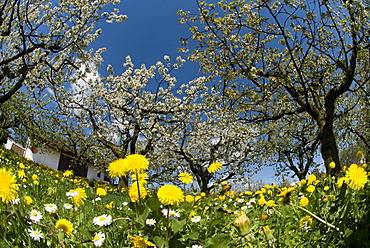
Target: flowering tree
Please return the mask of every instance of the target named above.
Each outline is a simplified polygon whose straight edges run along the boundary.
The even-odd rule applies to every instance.
[[[214,100],[218,98],[220,92],[211,90],[209,93],[206,87],[201,95],[201,101],[194,102],[192,105],[192,112],[188,113],[185,118],[171,126],[167,135],[162,138],[162,142],[158,144],[163,152],[162,155],[171,163],[178,166],[178,171],[190,171],[195,177],[201,191],[208,193],[213,187],[213,183],[217,180],[222,181],[231,179],[244,178],[258,170],[258,167],[252,168],[252,164],[256,165],[259,161],[254,159],[257,155],[252,147],[255,143],[255,138],[258,133],[258,127],[250,125],[244,125],[238,120],[234,114],[226,109],[203,100],[212,96]],[[220,166],[213,166],[216,162]],[[188,86],[183,89],[188,91]],[[220,175],[218,175],[217,171],[220,171]]]
[[[166,124],[175,123],[184,118],[191,108],[188,103],[192,102],[197,95],[200,88],[197,84],[198,79],[188,83],[192,89],[182,94],[177,93],[176,78],[169,73],[183,65],[184,61],[180,56],[172,64],[169,57],[165,55],[166,64],[159,62],[148,68],[144,65],[139,68],[135,68],[128,55],[124,64],[126,70],[120,75],[116,76],[111,66],[107,67],[108,77],[91,76],[79,81],[74,82],[73,87],[63,91],[59,88],[53,88],[55,97],[60,107],[67,113],[73,113],[77,125],[85,127],[92,139],[104,147],[116,158],[124,158],[128,155],[133,154],[146,155],[151,162],[150,170],[153,177],[161,175],[164,177],[166,173],[172,173],[174,166],[169,166],[157,160],[156,143],[161,142],[163,136],[167,135]],[[79,73],[86,76],[90,72],[95,70],[87,65]]]
[[[321,145],[321,154],[328,172],[337,173],[340,169],[339,165],[336,122],[340,122],[343,114],[354,109],[356,105],[347,105],[340,101],[342,96],[353,94],[369,82],[369,14],[368,1],[339,1],[335,0],[323,1],[278,1],[256,0],[254,1],[223,1],[213,4],[198,2],[200,11],[199,15],[191,16],[189,12],[179,11],[181,22],[191,24],[192,40],[200,44],[191,53],[189,59],[200,62],[204,72],[216,77],[221,77],[225,96],[234,98],[232,107],[249,123],[273,123],[268,130],[278,130],[282,128],[275,121],[290,117],[294,120],[305,119],[315,131],[307,140]],[[338,165],[333,169],[328,166],[333,161]],[[300,122],[296,120],[296,129],[302,127]],[[190,39],[183,39],[183,43],[187,44]],[[184,53],[189,50],[184,48]]]
[[[29,112],[21,110],[26,106],[13,98],[24,98],[19,91],[29,90],[33,96],[38,96],[41,90],[51,86],[62,85],[66,82],[72,82],[77,79],[70,72],[93,57],[92,52],[86,50],[89,44],[99,36],[101,30],[95,28],[95,24],[102,19],[109,21],[124,21],[126,16],[117,14],[118,10],[108,13],[102,11],[103,7],[109,3],[118,3],[118,0],[85,0],[77,1],[71,0],[65,1],[21,0],[5,1],[0,5],[0,41],[1,45],[0,54],[0,109],[3,120],[8,106],[3,104],[14,99],[13,104],[17,109],[21,109],[18,113]],[[17,126],[24,117],[14,114],[7,116],[0,128],[5,129]]]

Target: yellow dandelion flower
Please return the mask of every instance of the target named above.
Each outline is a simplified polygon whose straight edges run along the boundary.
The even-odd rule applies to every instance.
[[[313,221],[311,217],[310,216],[307,216],[303,217],[303,218],[299,220],[299,224],[301,228],[306,229],[311,228]]]
[[[263,214],[261,217],[262,220],[266,220],[270,217],[266,214]]]
[[[72,233],[74,229],[72,223],[65,219],[60,219],[56,222],[55,227],[56,229],[61,230],[64,232],[67,237],[69,237]]]
[[[338,179],[336,184],[337,184],[338,187],[341,188],[343,184],[346,180],[346,177],[342,177]]]
[[[22,179],[22,178],[26,177],[26,175],[24,170],[18,170],[17,173],[18,178]]]
[[[329,165],[330,168],[333,169],[337,166],[336,165],[335,162],[331,162]]]
[[[97,188],[96,191],[96,195],[100,196],[104,196],[108,194],[107,193],[105,189],[103,188]]]
[[[32,175],[32,180],[38,180],[38,176],[35,174]]]
[[[211,163],[209,167],[208,166],[207,170],[209,173],[213,173],[222,169],[222,163],[218,162],[215,162]]]
[[[303,179],[300,181],[300,185],[303,185],[307,183],[307,180]]]
[[[73,171],[71,170],[66,170],[63,174],[64,177],[68,177],[73,176]]]
[[[290,187],[284,190],[280,193],[276,196],[280,196],[278,197],[282,196],[288,196],[291,192],[295,190],[295,187]]]
[[[137,181],[141,184],[147,184],[148,176],[148,174],[146,173],[142,173],[137,175],[136,174],[132,174],[132,180]]]
[[[109,165],[107,169],[109,177],[114,178],[119,178],[127,175],[127,160],[120,158],[118,159],[117,159],[111,163]]]
[[[0,171],[0,198],[1,196],[3,202],[8,203],[13,200],[16,199],[17,195],[17,190],[16,177],[11,174],[11,170],[7,171],[5,168],[1,168]]]
[[[314,175],[310,175],[308,176],[308,180],[307,184],[309,185],[312,184],[315,180],[316,182],[316,176]]]
[[[24,198],[26,202],[27,205],[29,205],[33,203],[33,199],[29,196],[25,196],[25,198]]]
[[[160,187],[157,193],[158,198],[161,203],[165,205],[173,205],[178,204],[184,201],[184,194],[182,190],[178,187],[174,185],[164,185]]]
[[[302,199],[301,197],[300,204],[302,207],[306,207],[309,203],[309,201],[307,197],[303,197]]]
[[[188,202],[193,202],[194,200],[194,196],[190,195],[186,195],[185,197],[185,201]]]
[[[356,157],[360,160],[364,157],[364,153],[362,151],[358,151],[356,154]]]
[[[222,186],[226,186],[228,183],[228,181],[224,180],[226,181],[222,181],[221,184]]]
[[[182,183],[187,184],[192,183],[194,180],[192,175],[186,172],[183,172],[178,175],[179,179]]]
[[[87,198],[86,191],[84,189],[80,188],[75,188],[77,189],[72,189],[70,190],[68,195],[72,200],[73,204],[77,207],[82,206]]]
[[[34,185],[39,185],[39,181],[35,180],[33,182]]]
[[[266,201],[263,194],[260,194],[259,197],[260,197],[258,201],[258,205],[263,206],[266,202]]]
[[[324,189],[324,191],[326,191],[330,189],[330,187],[329,186],[325,186]]]
[[[268,207],[272,207],[276,206],[275,201],[273,200],[269,200],[268,202],[267,200],[266,206]]]
[[[221,195],[218,197],[220,201],[224,201],[226,198],[226,196],[225,195]]]
[[[25,167],[26,166],[22,163],[19,163],[19,167],[20,169],[24,169]]]
[[[139,199],[143,199],[147,197],[148,195],[148,193],[144,185],[139,183],[139,188],[138,185],[135,181],[130,187],[129,186],[128,192],[131,202],[135,202],[139,200]]]
[[[106,204],[106,208],[109,209],[115,208],[114,207],[114,202],[112,201],[108,204]]]
[[[147,169],[148,170],[149,161],[147,159],[144,155],[134,154],[130,154],[132,155],[128,155],[125,159],[127,164],[127,170],[129,173],[138,174],[144,173]]]
[[[315,191],[315,186],[313,185],[309,185],[306,189],[306,191],[311,193]]]
[[[138,236],[134,237],[135,236],[130,236],[128,237],[132,240],[130,240],[133,244],[134,245],[133,248],[146,248],[149,247],[147,246],[152,247],[156,245],[151,242],[143,238]]]
[[[346,178],[347,178],[346,182],[351,189],[358,190],[363,189],[365,185],[368,181],[367,173],[364,169],[364,168],[359,166],[356,164],[352,164],[348,169],[346,172]]]

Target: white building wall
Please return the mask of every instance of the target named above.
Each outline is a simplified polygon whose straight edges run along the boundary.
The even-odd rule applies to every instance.
[[[89,179],[104,180],[104,170],[103,170],[91,165],[88,166],[87,174],[87,178]],[[99,177],[98,174],[98,173],[100,173]]]
[[[37,152],[32,154],[33,158],[31,159],[35,162],[46,165],[55,170],[58,170],[59,160],[60,160],[61,152],[56,151],[52,149],[45,147],[41,147],[43,148],[38,147],[37,149],[38,151]]]
[[[30,148],[25,148],[20,145],[9,139],[8,139],[6,145],[5,143],[5,148],[9,150],[13,149],[12,148],[12,144],[15,144],[25,149],[25,152],[24,157],[29,159],[35,162],[46,165],[51,168],[55,170],[58,170],[59,163],[61,155],[61,152],[59,152],[55,150],[48,147],[37,147],[37,152],[33,153]],[[105,175],[105,171],[104,169],[100,169],[92,165],[89,165],[87,171],[87,178],[90,179],[102,180],[103,182]]]

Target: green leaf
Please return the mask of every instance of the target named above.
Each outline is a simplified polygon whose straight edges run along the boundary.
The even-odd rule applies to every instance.
[[[191,232],[191,233],[183,235],[182,238],[184,240],[190,240],[188,239],[193,240],[198,240],[199,238],[199,233],[197,232]]]
[[[224,248],[229,247],[230,239],[230,235],[223,233],[219,233],[221,234],[218,234],[212,238],[208,240],[207,241],[206,246],[209,248]]]
[[[156,235],[153,239],[154,242],[157,246],[162,247],[164,244],[164,239],[161,237],[157,236]]]
[[[184,219],[180,221],[179,221],[175,219],[171,221],[171,228],[174,233],[176,233],[182,230],[184,226],[186,223],[186,219]]]

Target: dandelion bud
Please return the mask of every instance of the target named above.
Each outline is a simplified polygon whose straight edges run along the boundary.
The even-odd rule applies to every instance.
[[[248,233],[249,232],[249,228],[248,227],[250,223],[250,221],[249,219],[246,215],[244,211],[238,211],[238,215],[236,219],[234,220],[234,224],[239,230],[242,236]]]

